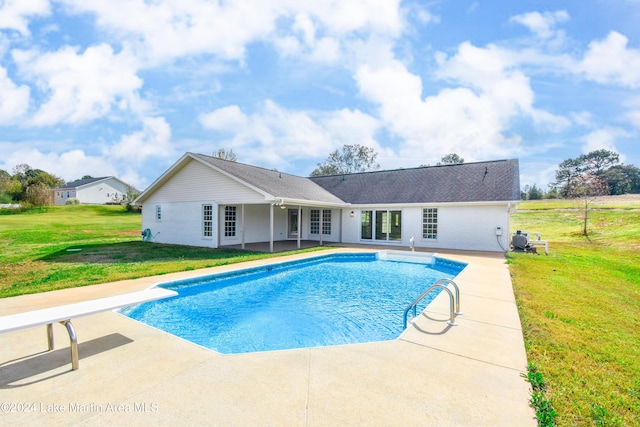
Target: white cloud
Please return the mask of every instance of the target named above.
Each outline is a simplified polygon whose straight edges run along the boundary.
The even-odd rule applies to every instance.
[[[202,114],[199,116],[199,120],[204,127],[210,129],[227,132],[233,132],[245,128],[248,124],[248,118],[240,109],[237,105],[234,105],[221,108],[206,114]]]
[[[0,66],[0,124],[5,124],[15,122],[16,119],[24,115],[28,111],[29,103],[30,89],[26,86],[17,86],[8,76],[6,71],[7,70]]]
[[[76,124],[108,115],[114,109],[127,110],[140,104],[136,91],[142,86],[142,81],[136,74],[137,62],[125,51],[115,54],[110,46],[105,43],[87,48],[84,52],[79,53],[77,48],[65,47],[57,51],[44,53],[34,50],[13,50],[13,57],[23,76],[34,81],[39,88],[49,96],[40,106],[31,120],[31,124],[39,126],[66,123]]]
[[[616,148],[615,143],[618,138],[627,137],[631,134],[622,129],[607,126],[603,128],[595,130],[584,136],[580,139],[584,142],[582,149],[583,153],[587,153],[602,149],[618,152]]]
[[[107,150],[107,157],[117,162],[125,162],[130,165],[141,165],[151,157],[166,157],[174,154],[171,145],[171,128],[164,118],[160,117],[148,117],[143,119],[143,129],[121,137],[121,139]]]
[[[246,45],[257,40],[272,40],[280,46],[287,45],[291,51],[291,39],[285,43],[280,39],[300,36],[303,43],[315,47],[318,29],[322,29],[323,37],[331,39],[359,31],[398,35],[403,25],[399,10],[399,0],[357,0],[347,1],[337,0],[318,2],[314,0],[276,0],[267,2],[260,0],[239,0],[231,2],[212,2],[204,0],[179,1],[173,0],[162,0],[151,2],[139,0],[63,0],[72,10],[95,14],[98,25],[110,32],[112,36],[134,49],[146,65],[154,65],[190,55],[213,54],[223,60],[245,61]],[[274,37],[277,28],[280,33],[278,38]],[[326,40],[320,47],[327,49]],[[293,18],[293,25],[286,21]]]
[[[89,156],[83,151],[78,149],[66,151],[60,153],[54,152],[44,152],[35,148],[18,148],[10,151],[6,158],[3,159],[6,170],[11,170],[15,165],[25,163],[29,164],[32,168],[41,169],[60,177],[67,181],[78,179],[84,175],[99,176],[107,176],[116,174],[116,169],[110,161],[100,156]]]
[[[628,38],[615,31],[611,31],[604,40],[591,42],[587,51],[582,60],[578,65],[578,71],[584,74],[586,78],[602,84],[609,84],[618,85],[635,89],[640,87],[640,50],[627,47]]]
[[[373,136],[379,126],[376,119],[357,110],[349,110],[345,109],[333,112],[309,112],[288,110],[271,101],[266,101],[257,112],[247,115],[234,105],[221,108],[201,116],[200,120],[205,128],[234,135],[230,139],[221,142],[223,148],[232,149],[241,157],[242,161],[285,170],[289,162],[299,159],[324,158],[333,150],[346,144],[359,144],[379,148]]]
[[[38,16],[46,16],[50,14],[50,9],[49,0],[5,0],[0,3],[0,29],[6,29],[18,31],[22,36],[29,36],[30,32],[28,26],[28,18]]]
[[[559,34],[555,28],[556,24],[565,22],[569,20],[569,15],[564,9],[559,11],[539,13],[541,12],[531,12],[518,15],[511,17],[510,21],[523,25],[542,39],[549,39],[553,37],[557,37]]]
[[[540,129],[556,131],[566,128],[570,122],[566,119],[534,107],[534,94],[529,79],[513,60],[514,56],[509,52],[493,46],[478,48],[467,42],[460,45],[457,53],[449,58],[444,53],[436,54],[437,69],[434,76],[452,85],[430,96],[423,97],[423,84],[420,77],[410,72],[402,62],[393,59],[380,62],[376,66],[364,65],[357,70],[356,78],[362,96],[379,105],[380,117],[385,126],[401,139],[399,157],[412,159],[418,163],[433,163],[446,154],[455,152],[470,160],[474,159],[501,156],[512,156],[521,152],[521,137],[511,132],[511,121],[527,117]]]
[[[634,127],[640,129],[640,110],[633,110],[628,112],[627,112],[625,116],[628,122]]]

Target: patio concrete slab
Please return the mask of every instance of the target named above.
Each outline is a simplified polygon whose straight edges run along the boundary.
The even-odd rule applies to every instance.
[[[398,340],[374,343],[224,356],[112,312],[73,320],[79,339],[80,370],[71,371],[68,337],[63,326],[55,325],[56,351],[46,352],[46,328],[33,328],[0,335],[0,403],[4,403],[2,419],[12,425],[222,425],[319,426],[345,425],[536,426],[534,411],[528,405],[529,387],[520,374],[526,371],[526,358],[516,306],[504,257],[494,254],[454,252],[441,255],[470,263],[456,281],[460,286],[463,315],[456,317],[457,326],[447,326],[449,300],[443,292]],[[1,299],[0,313],[7,314],[143,289],[155,283],[236,268],[240,265]]]

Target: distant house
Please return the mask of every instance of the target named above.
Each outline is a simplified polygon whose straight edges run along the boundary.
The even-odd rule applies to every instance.
[[[111,176],[109,177],[91,178],[83,179],[71,182],[59,187],[52,189],[54,196],[54,205],[65,205],[69,199],[76,199],[83,204],[114,204],[126,201],[129,193],[138,192],[135,188],[115,177]]]
[[[135,200],[135,204],[142,205],[142,224],[145,238],[156,242],[209,247],[213,248],[269,241],[272,251],[274,241],[304,241],[386,245],[390,246],[492,251],[504,251],[508,246],[509,215],[520,197],[518,160],[506,160],[317,177],[301,177],[195,153],[186,153]]]

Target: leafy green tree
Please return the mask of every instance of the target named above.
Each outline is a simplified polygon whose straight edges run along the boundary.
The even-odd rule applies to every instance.
[[[605,170],[601,173],[601,177],[608,187],[610,195],[618,195],[632,193],[640,193],[640,169],[632,165],[616,165]]]
[[[344,145],[341,150],[336,150],[330,154],[328,158],[323,162],[317,164],[317,168],[311,172],[311,176],[336,175],[363,172],[380,169],[380,165],[376,162],[377,154],[373,148],[356,144],[352,145]]]
[[[531,200],[540,200],[544,198],[544,191],[541,189],[534,183],[529,189],[528,194],[528,199]]]
[[[611,151],[602,149],[591,152],[572,159],[567,159],[560,163],[555,175],[556,179],[552,185],[558,188],[560,193],[564,197],[575,197],[580,194],[592,192],[589,188],[595,181],[598,177],[598,192],[602,191],[602,184],[606,184],[601,175],[608,169],[615,165],[619,162],[619,155]]]
[[[6,186],[6,192],[12,195],[13,199],[17,201],[25,201],[38,206],[45,205],[49,203],[51,195],[50,189],[64,184],[64,180],[51,174],[39,169],[33,169],[27,164],[19,164],[13,170],[14,174]]]
[[[455,153],[451,153],[446,155],[442,157],[440,162],[437,163],[437,165],[457,164],[461,164],[464,163],[464,158],[460,157],[459,155]]]
[[[579,198],[583,200],[584,208],[583,235],[588,236],[588,221],[590,204],[599,196],[608,194],[607,182],[602,177],[605,171],[615,165],[619,162],[619,155],[614,152],[606,150],[598,150],[584,154],[574,159],[568,159],[559,164],[559,168],[556,172],[556,181],[552,184],[559,189],[560,193],[563,197],[570,198]]]

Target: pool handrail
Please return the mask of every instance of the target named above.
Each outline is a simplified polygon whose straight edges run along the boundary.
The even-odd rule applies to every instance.
[[[416,316],[416,310],[417,304],[431,292],[435,289],[442,289],[448,293],[450,301],[450,317],[447,323],[451,326],[456,326],[455,316],[462,314],[460,310],[460,297],[458,285],[451,279],[439,279],[409,305],[404,312],[404,317],[403,330],[407,328],[407,313],[413,308],[414,319]],[[445,284],[453,284],[455,291],[455,296]]]

